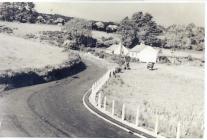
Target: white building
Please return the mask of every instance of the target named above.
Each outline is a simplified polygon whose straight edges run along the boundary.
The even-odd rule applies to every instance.
[[[123,55],[128,55],[129,51],[127,48],[122,45],[121,46],[121,42],[120,44],[116,44],[112,45],[108,48],[106,49],[106,53],[120,55],[120,54]]]
[[[141,43],[140,45],[136,45],[135,47],[131,49],[128,55],[132,58],[135,58],[139,59],[140,62],[152,62],[156,63],[156,62],[158,55],[158,50],[156,50],[152,47]]]

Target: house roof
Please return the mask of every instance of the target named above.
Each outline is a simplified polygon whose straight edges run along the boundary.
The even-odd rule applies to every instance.
[[[129,50],[132,52],[139,52],[148,47],[152,47],[147,45],[146,45],[142,43],[140,44],[135,46],[131,49]]]
[[[112,45],[106,49],[112,50],[116,50],[122,46],[124,49],[128,49],[127,48],[120,44],[114,44]]]
[[[120,44],[115,44],[110,46],[109,48],[106,49],[106,50],[114,51],[115,54],[120,53],[121,51],[123,51],[124,54],[127,54],[130,51],[123,45],[121,43]],[[122,47],[122,48],[121,48]],[[122,50],[121,50],[122,49]]]

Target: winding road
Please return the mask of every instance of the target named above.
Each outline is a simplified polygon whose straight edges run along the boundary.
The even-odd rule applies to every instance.
[[[86,69],[76,74],[61,80],[51,82],[12,90],[1,93],[0,102],[0,136],[5,137],[83,137],[87,138],[100,137],[108,138],[113,137],[134,137],[136,136],[123,130],[97,117],[87,110],[84,106],[82,102],[82,98],[84,94],[95,81],[103,75],[106,69],[99,66],[93,62],[86,59],[82,59],[86,66]]]

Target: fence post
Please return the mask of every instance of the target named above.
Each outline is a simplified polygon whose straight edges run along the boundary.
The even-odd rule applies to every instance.
[[[93,84],[92,86],[90,99],[91,99],[92,104],[96,105],[95,104],[95,95],[94,86],[96,85]]]
[[[104,111],[106,111],[106,100],[107,100],[105,95],[104,100]]]
[[[201,129],[202,132],[204,129],[204,122],[202,122]]]
[[[156,119],[155,126],[155,130],[154,131],[156,135],[158,132],[158,123],[159,119],[158,118],[158,114],[156,114]]]
[[[115,103],[114,99],[112,102],[112,117],[114,115]]]
[[[122,121],[124,121],[125,117],[125,104],[123,104],[122,109]]]
[[[93,85],[93,94],[95,94],[96,88],[96,81]]]
[[[136,117],[136,126],[140,125],[139,124],[139,107],[140,109],[139,105],[137,108]]]
[[[92,95],[94,93],[94,89],[95,85],[93,83],[92,88]]]
[[[176,138],[180,138],[180,133],[181,135],[180,129],[181,125],[180,122],[178,122],[177,127],[177,131]]]
[[[97,82],[95,82],[94,85],[94,90],[96,88]]]
[[[98,95],[98,107],[101,108],[101,91]]]

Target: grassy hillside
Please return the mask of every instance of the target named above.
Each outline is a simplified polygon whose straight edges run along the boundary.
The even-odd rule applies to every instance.
[[[59,31],[61,30],[61,26],[53,25],[37,24],[22,23],[14,22],[6,22],[0,21],[0,25],[7,25],[5,26],[12,28],[10,29],[14,29],[13,30],[14,35],[19,37],[23,37],[27,34],[35,34],[41,31]]]
[[[27,68],[39,68],[43,67],[47,65],[54,65],[59,64],[68,59],[68,54],[64,52],[63,53],[63,49],[55,47],[51,47],[47,45],[35,42],[33,42],[23,39],[6,35],[0,34],[0,70],[12,69]]]

